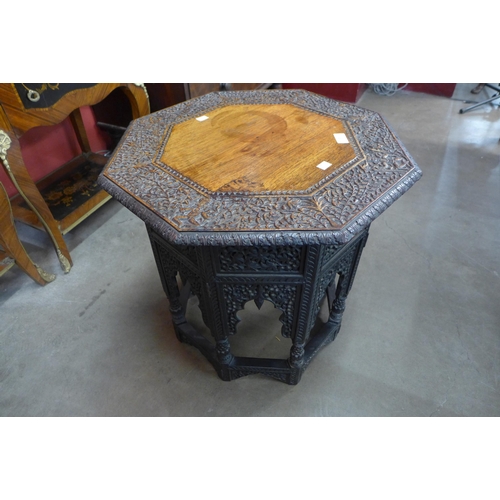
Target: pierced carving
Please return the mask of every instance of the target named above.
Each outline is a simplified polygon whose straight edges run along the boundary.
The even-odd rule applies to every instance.
[[[302,247],[290,246],[268,247],[241,247],[229,246],[221,249],[220,254],[220,268],[222,272],[233,272],[237,271],[242,272],[264,272],[268,271],[273,272],[298,272],[300,269]]]
[[[323,251],[323,267],[329,263],[330,261],[338,252],[340,245],[325,245]]]
[[[178,285],[176,280],[177,268],[176,262],[171,256],[158,242],[151,238],[151,242],[153,250],[162,281],[163,286],[169,300],[169,309],[171,313],[173,321],[175,325],[181,324],[185,322],[185,318],[182,311],[182,307],[180,301],[180,295]]]
[[[221,378],[229,380],[254,373],[261,373],[290,384],[298,383],[300,376],[319,349],[334,339],[339,331],[346,300],[367,235],[367,230],[353,241],[343,246],[327,246],[323,248],[319,245],[290,249],[281,249],[284,254],[267,247],[261,253],[251,250],[246,256],[239,255],[236,248],[225,251],[219,248],[176,246],[162,240],[155,231],[148,227],[149,233],[162,282],[170,302],[170,310],[179,340],[193,345],[201,350],[215,367]],[[266,299],[282,312],[280,318],[282,335],[293,340],[288,360],[260,360],[257,364],[244,358],[234,357],[230,350],[229,336],[237,333],[238,313],[252,299],[260,310]],[[216,344],[209,353],[197,338],[181,328],[186,321],[180,300],[180,291],[175,277],[178,272],[184,284],[189,281],[192,293],[199,298],[199,305],[204,323],[210,330]],[[340,278],[331,302],[330,318],[326,324],[327,332],[318,341],[316,336],[309,338],[319,310],[319,304],[336,273],[340,273]],[[300,269],[298,273],[289,272],[283,255],[291,256],[294,268]],[[240,248],[244,255],[249,248]],[[256,271],[249,272],[248,267]]]
[[[281,332],[283,336],[289,338],[292,333],[296,295],[296,286],[285,285],[281,284],[235,284],[231,285],[222,285],[223,292],[227,310],[228,326],[228,330],[231,335],[236,333],[237,325],[240,320],[237,314],[238,311],[242,310],[248,301],[254,300],[259,309],[262,307],[264,300],[268,300],[283,313],[279,319],[283,326]]]
[[[179,249],[185,257],[195,265],[197,265],[197,248],[199,247],[191,246],[180,246]]]

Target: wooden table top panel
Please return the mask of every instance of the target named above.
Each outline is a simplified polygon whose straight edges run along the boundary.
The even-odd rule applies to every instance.
[[[164,109],[133,122],[99,178],[100,185],[168,241],[176,244],[199,245],[263,245],[334,244],[347,242],[366,227],[420,178],[422,173],[392,130],[378,113],[301,90],[263,90],[215,92]],[[339,144],[333,137],[333,133],[346,133],[349,144]],[[333,164],[324,171],[315,166],[325,161]],[[209,118],[200,122],[195,119],[205,115]]]
[[[195,118],[174,126],[160,161],[212,192],[248,191],[253,192],[291,190],[305,190],[357,156],[349,143],[338,143],[333,134],[347,133],[341,121],[286,104],[271,105],[252,105],[228,106],[216,109],[206,114],[207,118],[200,122]],[[325,170],[316,167],[324,161],[333,164]]]

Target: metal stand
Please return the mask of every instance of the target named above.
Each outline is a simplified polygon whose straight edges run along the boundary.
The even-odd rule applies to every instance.
[[[495,94],[490,98],[474,105],[466,108],[460,109],[459,113],[462,114],[479,107],[485,104],[489,103],[498,99],[500,99],[500,87],[492,85],[486,82],[485,87],[486,87],[490,88],[496,91],[496,94]]]

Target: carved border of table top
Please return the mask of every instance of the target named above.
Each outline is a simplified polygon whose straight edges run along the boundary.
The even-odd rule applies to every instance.
[[[398,138],[378,113],[301,90],[262,90],[217,92],[187,101],[136,120],[128,129],[100,178],[101,186],[171,243],[198,245],[252,245],[345,243],[370,223],[415,183],[421,177],[422,173]],[[211,193],[183,179],[156,163],[162,151],[169,127],[228,104],[290,104],[347,122],[364,157],[340,172],[335,172],[306,192],[256,193]]]

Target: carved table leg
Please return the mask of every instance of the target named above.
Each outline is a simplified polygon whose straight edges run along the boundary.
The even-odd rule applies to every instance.
[[[157,266],[160,271],[160,276],[163,288],[169,301],[169,308],[177,337],[181,340],[179,331],[177,327],[187,322],[186,321],[183,308],[180,299],[180,293],[176,277],[177,273],[177,269],[174,262],[169,255],[155,240],[151,238],[152,247]]]
[[[330,306],[330,314],[328,322],[330,324],[335,328],[335,336],[339,331],[347,297],[352,286],[363,249],[366,243],[368,237],[368,233],[365,234],[356,245],[351,257],[346,266],[339,270],[339,278],[335,292],[335,294]]]
[[[310,361],[319,350],[334,339],[338,332],[345,304],[368,233],[367,229],[347,244],[326,246],[318,245],[279,247],[180,247],[166,242],[150,228],[148,228],[154,254],[164,289],[169,299],[174,325],[178,339],[197,347],[213,365],[222,380],[231,380],[254,373],[264,374],[290,384],[297,384]],[[288,359],[255,358],[235,356],[231,353],[229,338],[237,333],[238,313],[252,299],[260,310],[265,299],[281,310],[282,335],[293,340]],[[215,346],[194,329],[185,318],[179,291],[175,277],[178,270],[183,282],[191,284],[193,294],[198,297],[204,323],[210,330],[215,341]],[[330,296],[330,318],[317,333],[311,333],[316,322],[321,302],[327,292]],[[334,284],[337,273],[339,278],[336,288]]]
[[[0,182],[0,244],[11,258],[13,258],[18,266],[35,281],[42,286],[54,280],[56,276],[46,272],[38,266],[34,264],[24,248],[18,237],[13,218],[10,203],[6,191]]]
[[[148,232],[156,262],[164,290],[169,300],[174,327],[178,340],[192,345],[198,348],[212,364],[221,378],[225,380],[231,380],[227,367],[233,360],[226,331],[220,328],[221,323],[219,310],[209,297],[217,295],[213,283],[209,286],[207,276],[200,276],[208,271],[204,266],[210,256],[201,251],[193,251],[188,259],[183,248],[176,248],[166,243],[148,227]],[[203,320],[205,324],[210,330],[215,340],[215,346],[195,330],[187,321],[185,315],[185,303],[188,296],[188,290],[198,297]],[[175,277],[178,272],[184,285],[182,291],[180,291]],[[201,269],[195,270],[199,262]]]
[[[290,356],[288,361],[291,367],[296,369],[291,383],[295,384],[299,382],[305,362],[306,350],[305,348],[308,341],[311,329],[314,324],[318,312],[315,307],[316,302],[318,302],[318,284],[320,280],[321,252],[321,247],[317,246],[308,246],[304,256],[304,281],[302,286],[298,319],[292,337],[293,344],[290,350]]]
[[[198,296],[200,303],[200,307],[204,321],[210,330],[215,342],[216,369],[221,379],[228,381],[232,379],[231,373],[229,368],[234,362],[235,358],[231,351],[231,348],[229,340],[230,330],[225,319],[226,305],[222,291],[222,287],[216,281],[216,273],[214,267],[214,256],[216,253],[212,252],[210,248],[198,248],[195,253],[195,257],[199,267],[202,271],[202,276],[197,287],[192,291]]]

